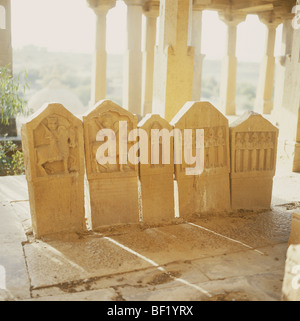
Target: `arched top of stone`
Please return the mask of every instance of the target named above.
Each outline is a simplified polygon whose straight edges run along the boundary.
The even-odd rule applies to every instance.
[[[234,122],[230,124],[230,130],[233,131],[241,131],[245,132],[249,131],[250,132],[255,131],[268,132],[272,131],[274,132],[278,132],[278,128],[272,124],[269,120],[265,119],[261,114],[256,113],[252,111],[248,111],[250,112],[245,112],[241,117]]]
[[[195,102],[191,101],[186,103],[179,111],[175,116],[170,123],[170,125],[179,128],[183,129],[208,127],[213,126],[228,126],[228,119],[215,107],[211,103],[207,102]]]
[[[121,107],[117,104],[110,100],[105,99],[100,101],[91,109],[84,115],[84,119],[88,120],[101,115],[108,112],[115,112],[119,114],[121,116],[125,116],[129,118],[132,122],[137,122],[137,117],[130,112],[125,109]]]
[[[28,122],[22,125],[21,133],[22,137],[22,146],[24,154],[24,160],[27,178],[32,181],[39,180],[46,180],[52,177],[59,177],[84,175],[84,156],[83,133],[83,128],[82,121],[66,109],[62,104],[56,103],[48,103],[31,116]]]
[[[72,122],[73,126],[77,125],[82,126],[82,123],[80,119],[75,116],[61,104],[59,103],[46,103],[37,111],[28,118],[26,125],[32,129],[36,129],[43,120],[48,117],[55,115],[61,116],[67,119]]]
[[[158,123],[159,124],[161,128],[166,128],[164,129],[172,130],[173,128],[174,127],[170,125],[168,121],[167,121],[159,115],[157,114],[148,114],[138,123],[138,127],[141,128],[142,128],[147,131],[152,129],[152,126],[156,123]]]

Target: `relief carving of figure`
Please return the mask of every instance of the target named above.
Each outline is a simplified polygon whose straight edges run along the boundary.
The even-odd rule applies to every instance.
[[[157,151],[154,147],[154,145],[151,139],[151,133],[150,135],[150,143],[151,148],[150,152],[151,158],[150,166],[153,167],[161,167],[162,165],[162,155],[163,151],[162,146],[162,137],[159,137],[159,148]],[[162,128],[162,127],[156,120],[152,125],[150,132],[150,134],[152,129],[156,129],[161,130]],[[154,164],[154,160],[158,158],[159,162],[158,164]],[[158,151],[159,155],[156,154]]]
[[[272,136],[272,133],[268,133],[267,135],[266,142],[266,170],[271,170],[272,168],[272,151],[274,148],[274,144]]]
[[[250,138],[249,133],[245,133],[244,135],[243,150],[243,172],[247,172],[249,169],[249,151],[251,148]]]
[[[265,133],[261,133],[259,137],[259,170],[262,171],[264,170],[265,166],[264,167],[265,157],[265,153],[266,141],[266,137]]]
[[[223,130],[220,126],[217,131],[217,143],[218,161],[218,166],[220,167],[224,167],[225,164],[224,164],[225,144],[225,140]]]
[[[216,164],[215,155],[215,149],[216,143],[215,132],[213,128],[210,128],[209,130],[207,143],[208,151],[208,160],[209,168],[214,168]]]
[[[70,148],[76,148],[75,130],[59,124],[58,117],[52,116],[47,118],[47,127],[43,122],[42,125],[44,128],[45,133],[45,137],[49,142],[49,144],[36,147],[37,164],[43,176],[49,175],[45,169],[45,165],[48,163],[52,163],[58,161],[63,161],[63,170],[65,174],[69,174],[69,161],[70,157],[74,163],[74,157],[70,155]]]
[[[242,140],[241,133],[237,133],[236,138],[235,144],[236,150],[236,156],[235,160],[236,172],[240,172],[241,170],[241,150],[243,146]]]
[[[102,143],[107,141],[109,138],[105,135],[103,133],[103,140],[101,141],[92,143],[91,150],[91,161],[93,169],[98,173],[103,171],[107,172],[111,170],[111,166],[114,165],[109,163],[109,162],[105,164],[99,164],[97,161],[96,154],[98,149]],[[117,132],[115,127],[116,127],[115,123],[116,121],[113,116],[113,115],[109,113],[105,113],[99,117],[94,117],[93,119],[97,127],[97,132],[101,130],[102,129],[109,129],[113,130],[115,134],[117,140],[118,134],[118,130]],[[110,155],[113,159],[117,159],[118,154],[117,156],[118,149],[116,149],[114,154]],[[100,168],[102,169],[104,170],[100,170]]]
[[[252,148],[251,155],[251,171],[256,171],[257,169],[257,157],[258,139],[258,135],[255,131],[252,135],[251,140],[251,150]]]

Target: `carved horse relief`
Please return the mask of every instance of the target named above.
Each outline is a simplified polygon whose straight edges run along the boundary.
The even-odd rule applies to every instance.
[[[72,155],[71,150],[77,146],[76,141],[76,134],[74,128],[62,121],[60,123],[59,116],[49,116],[46,121],[41,123],[42,131],[43,132],[42,136],[43,144],[37,146],[36,149],[37,166],[42,176],[61,173],[68,174],[73,171],[75,171],[76,163],[76,158]],[[53,164],[57,162],[62,162],[62,171],[59,166]],[[41,130],[40,129],[36,135],[41,134]]]

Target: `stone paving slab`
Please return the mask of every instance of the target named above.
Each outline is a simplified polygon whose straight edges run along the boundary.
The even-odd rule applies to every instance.
[[[225,236],[244,243],[253,248],[261,247],[274,244],[288,242],[290,231],[291,217],[291,213],[275,208],[271,211],[267,211],[259,213],[249,212],[244,212],[232,214],[227,216],[199,218],[195,218],[192,222],[198,225]]]
[[[118,295],[113,288],[107,288],[109,289],[104,289],[89,291],[80,292],[76,293],[66,293],[55,295],[46,296],[40,297],[36,297],[32,299],[26,300],[27,301],[115,301],[118,297]]]
[[[132,232],[129,234],[124,234],[113,236],[114,240],[143,255],[160,265],[169,263],[175,261],[182,260],[180,261],[189,260],[209,256],[213,253],[216,255],[232,252],[240,251],[245,248],[241,245],[230,241],[203,230],[194,227],[188,224],[180,224],[178,225],[171,225],[148,229],[141,232]]]
[[[26,179],[24,175],[19,175],[21,176],[12,176],[0,177],[0,202],[9,202],[14,201],[27,200],[29,199]]]
[[[149,263],[127,252],[101,237],[91,238],[87,237],[82,239],[69,241],[51,241],[47,242],[38,241],[24,245],[24,250],[25,254],[32,287],[34,289],[77,280],[81,280],[108,275],[146,268],[151,266]]]
[[[193,219],[193,223],[208,229],[209,231],[184,223],[145,229],[137,228],[126,228],[115,233],[109,232],[104,234],[112,239],[161,265],[169,274],[160,271],[150,263],[118,246],[95,232],[80,238],[38,241],[28,241],[24,231],[30,230],[30,215],[26,180],[24,176],[0,178],[0,264],[5,270],[5,289],[0,287],[0,300],[11,299],[68,300],[255,300],[280,300],[286,250],[290,229],[290,212],[283,207],[274,207],[272,211],[261,213],[239,213],[226,217],[205,217]],[[274,205],[291,200],[300,200],[299,189],[294,188],[300,181],[300,176],[292,176],[292,188],[288,188],[291,177],[275,179]],[[200,291],[200,287],[209,292],[210,297]],[[187,284],[177,282],[176,278],[182,278]],[[290,189],[280,195],[282,187]],[[258,249],[263,255],[253,250]],[[238,241],[234,242],[227,237]]]
[[[24,255],[23,251],[22,242],[27,241],[24,231],[10,203],[0,203],[0,210],[0,267],[2,272],[0,274],[0,288],[2,288],[2,297],[17,298],[25,298],[30,297],[30,287]],[[1,292],[0,297],[1,299]]]

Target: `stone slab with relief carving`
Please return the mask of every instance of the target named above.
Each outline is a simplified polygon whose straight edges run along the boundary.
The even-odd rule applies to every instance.
[[[65,108],[60,104],[53,103],[46,105],[33,115],[29,121],[23,125],[21,130],[26,176],[28,184],[30,205],[33,229],[35,236],[37,237],[64,232],[81,232],[85,230],[84,206],[84,155],[83,132],[82,122]]]
[[[181,217],[188,217],[194,214],[197,214],[222,212],[230,210],[230,198],[229,175],[230,170],[229,151],[229,136],[228,121],[226,117],[212,105],[207,102],[187,102],[173,119],[170,124],[181,130],[183,139],[182,140],[183,160],[182,164],[175,164],[175,176],[178,183],[179,201],[179,209]],[[186,160],[184,156],[184,145],[188,142],[184,137],[184,129],[193,129],[192,156],[196,157],[196,147],[195,143],[196,129],[202,129],[204,132],[204,140],[202,148],[204,152],[202,164],[203,169],[202,173],[193,175],[187,175],[189,168],[196,166],[186,164]],[[176,158],[176,147],[180,142],[174,138],[175,153],[174,158]],[[189,147],[185,147],[187,152]]]
[[[127,164],[120,160],[124,157],[128,158],[128,151],[135,143],[128,141],[128,135],[131,130],[137,128],[137,120],[136,116],[109,100],[101,100],[88,114],[83,117],[84,128],[85,146],[86,165],[89,188],[91,211],[89,218],[90,225],[94,229],[105,225],[135,223],[139,223],[138,186],[138,164],[132,164],[127,160]],[[100,147],[107,143],[107,139],[113,139],[113,137],[101,137],[101,129],[106,129],[111,130],[115,139],[116,148],[109,153],[106,163],[101,163],[98,156]],[[121,135],[120,121],[127,126],[126,132]],[[119,146],[125,143],[126,145],[125,149],[120,150]]]

